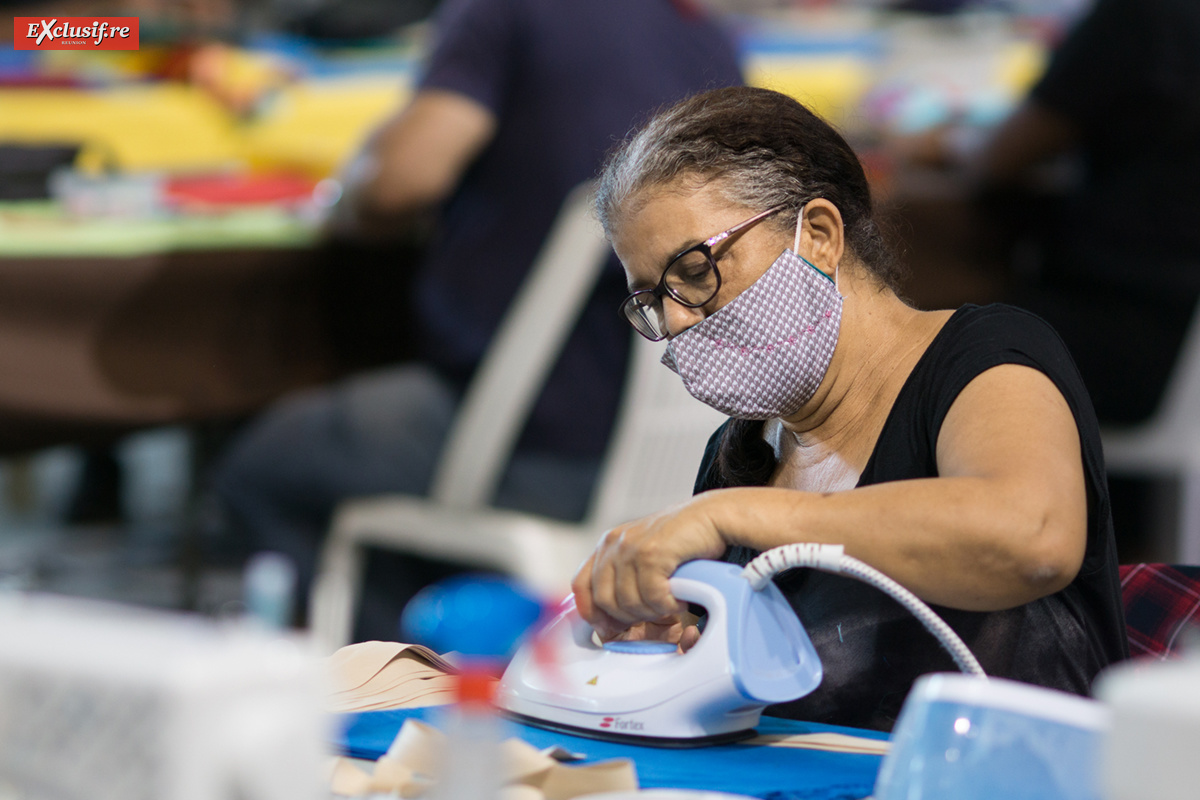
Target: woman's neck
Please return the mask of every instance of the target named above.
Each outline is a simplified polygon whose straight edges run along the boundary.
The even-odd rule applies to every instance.
[[[843,474],[843,482],[852,471],[855,479],[867,462],[893,403],[912,370],[952,311],[923,312],[909,307],[892,292],[870,282],[843,278],[843,291],[846,296],[837,346],[828,372],[813,399],[795,415],[767,428],[768,441],[773,445],[782,466],[786,460],[796,469],[822,468]]]

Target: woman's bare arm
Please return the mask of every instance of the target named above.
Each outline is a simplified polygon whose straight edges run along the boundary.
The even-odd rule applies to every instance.
[[[660,619],[682,610],[669,593],[667,579],[679,564],[695,558],[718,558],[729,545],[744,545],[761,551],[788,542],[843,543],[847,553],[883,571],[929,602],[962,609],[985,611],[1013,607],[1059,590],[1071,582],[1082,564],[1087,530],[1086,490],[1079,437],[1074,418],[1062,394],[1043,373],[1018,365],[1000,365],[980,375],[958,396],[944,422],[936,449],[940,477],[885,483],[848,491],[820,494],[777,488],[737,488],[704,493],[682,505],[610,530],[577,575],[574,586],[582,614],[604,631],[641,621]]]

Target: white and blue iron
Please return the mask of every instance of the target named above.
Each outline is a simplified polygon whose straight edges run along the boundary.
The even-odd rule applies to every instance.
[[[823,668],[807,634],[779,589],[769,579],[757,591],[738,565],[712,561],[693,561],[680,566],[669,582],[675,598],[705,607],[708,619],[698,643],[684,654],[673,644],[654,641],[616,641],[600,644],[570,597],[555,618],[517,652],[503,676],[496,699],[498,706],[521,721],[579,735],[665,747],[692,747],[735,741],[752,736],[765,706],[797,699],[814,690],[821,682]]]

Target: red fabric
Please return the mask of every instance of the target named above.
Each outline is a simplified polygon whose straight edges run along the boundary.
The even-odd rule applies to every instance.
[[[316,182],[308,177],[281,173],[261,174],[228,173],[224,174],[173,177],[168,180],[165,189],[167,200],[172,204],[189,208],[299,203],[311,198]]]
[[[1187,630],[1200,627],[1200,567],[1162,564],[1135,564],[1119,566],[1120,577],[1131,656],[1136,657],[1153,657],[1161,660],[1177,656],[1179,647]]]

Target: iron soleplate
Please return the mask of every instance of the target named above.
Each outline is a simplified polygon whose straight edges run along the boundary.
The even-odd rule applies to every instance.
[[[501,709],[500,713],[505,717],[520,723],[544,729],[576,736],[603,741],[668,749],[689,749],[734,743],[751,738],[757,733],[754,728],[702,737],[684,738],[671,738],[609,732],[597,729],[587,729],[534,717]]]

